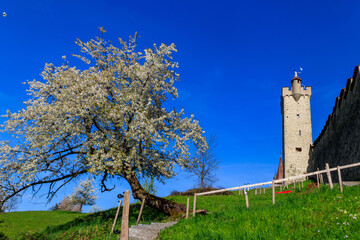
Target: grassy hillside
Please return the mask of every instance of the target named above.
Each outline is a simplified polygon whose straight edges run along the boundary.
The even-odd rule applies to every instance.
[[[6,213],[0,214],[0,232],[4,233],[5,235],[10,237],[14,237],[20,233],[24,233],[30,231],[40,231],[44,230],[49,226],[54,226],[68,222],[76,218],[85,215],[82,213],[69,212],[59,211],[31,211],[27,212],[18,212]]]
[[[117,208],[113,208],[108,210],[86,215],[82,217],[77,218],[67,223],[47,228],[43,233],[46,235],[48,239],[60,239],[64,240],[83,239],[118,239],[118,235],[110,234],[111,229],[116,213]],[[155,221],[163,221],[169,219],[166,215],[154,209],[150,208],[145,205],[142,213],[141,223],[149,223]],[[135,225],[140,209],[140,203],[136,203],[130,205],[129,221],[129,225]],[[122,207],[118,221],[115,229],[120,230],[121,228],[121,217]]]
[[[110,231],[116,214],[116,208],[91,214],[78,213],[59,211],[20,212],[0,214],[0,233],[4,233],[8,237],[11,239],[37,239],[67,239],[71,240],[76,239],[118,239],[118,235],[109,236]],[[167,216],[164,214],[146,206],[143,208],[142,223],[149,223],[153,221],[162,221],[167,220]],[[140,203],[131,204],[130,211],[130,225],[135,225],[140,208]],[[120,230],[121,226],[121,213],[118,222],[115,228]],[[33,232],[26,235],[22,233],[28,233],[29,231]],[[0,234],[0,240],[2,239]]]
[[[244,197],[236,192],[232,195],[224,196],[198,196],[197,209],[207,209],[210,213],[206,215],[198,215],[194,218],[180,220],[179,223],[161,232],[160,239],[306,239],[340,239],[348,237],[352,239],[360,239],[360,224],[359,220],[360,210],[360,187],[345,187],[341,194],[336,184],[332,190],[324,186],[320,189],[306,189],[308,182],[300,192],[296,187],[291,194],[276,195],[276,204],[272,205],[271,189],[267,189],[266,194],[257,195],[251,190],[249,196],[250,208],[246,210]],[[40,222],[34,225],[41,226],[43,239],[117,239],[116,235],[109,236],[110,229],[115,215],[116,208],[93,214],[78,215],[65,212],[40,212],[48,216],[36,217],[37,212],[27,212],[29,221],[33,218],[37,218]],[[142,224],[152,221],[167,221],[167,217],[155,210],[145,207],[142,220]],[[5,232],[4,224],[8,226],[17,222],[17,226],[28,226],[27,230],[32,228],[27,223],[23,225],[25,217],[15,218],[9,217],[18,213],[10,213],[4,222],[0,223],[0,231]],[[140,204],[131,204],[130,225],[135,224]],[[46,220],[50,215],[57,216],[61,216],[62,225],[48,224],[52,226],[44,229],[51,220]],[[186,196],[171,196],[167,198],[177,202],[186,203]],[[26,229],[21,227],[16,227],[11,233],[7,227],[6,233],[12,236],[20,229]],[[120,220],[116,228],[120,230]],[[194,199],[190,197],[191,206]]]
[[[205,216],[200,216],[187,220],[182,220],[176,225],[161,232],[160,239],[280,239],[341,239],[345,238],[360,239],[360,224],[359,220],[360,210],[360,187],[348,187],[344,188],[344,193],[340,193],[337,184],[332,191],[327,187],[323,186],[320,190],[316,189],[299,191],[294,189],[295,193],[276,195],[276,204],[272,206],[272,199],[270,190],[264,195],[249,194],[250,208],[246,210],[244,196],[235,195],[229,196],[199,196],[197,204],[198,208],[206,208],[212,213]],[[171,199],[181,202],[185,202],[184,198],[175,197]]]

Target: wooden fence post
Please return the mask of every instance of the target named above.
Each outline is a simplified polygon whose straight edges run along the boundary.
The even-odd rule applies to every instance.
[[[330,189],[333,189],[333,185],[331,175],[331,173],[329,169],[329,164],[327,163],[326,162],[325,169],[328,171],[326,172],[330,187]]]
[[[121,230],[121,234],[120,239],[123,240],[128,240],[129,230],[129,217],[130,199],[130,192],[131,191],[127,190],[124,195],[124,202],[122,218]]]
[[[144,198],[142,201],[140,210],[136,224],[137,226],[140,221],[143,209],[144,205],[146,199]]]
[[[321,184],[325,183],[323,182],[323,178],[322,174],[319,174],[319,179]],[[319,168],[317,168],[317,171],[319,171]]]
[[[339,166],[337,166],[338,176],[339,181],[340,191],[343,192],[343,185],[342,181],[341,170]]]
[[[189,211],[189,196],[187,199],[186,213],[186,219],[188,219]]]
[[[280,191],[284,190],[283,189],[282,184],[280,187]]]
[[[264,195],[265,194],[265,190],[266,188],[264,186],[263,191]]]
[[[317,180],[317,186],[319,190],[320,187],[319,178],[319,174],[316,174]]]
[[[195,217],[196,207],[196,199],[197,195],[195,192],[194,196],[194,200],[193,209],[193,217]]]
[[[320,183],[324,184],[323,175],[324,174],[320,174]]]
[[[273,180],[272,183],[272,203],[275,204],[275,185]]]
[[[255,195],[257,195],[257,188],[255,188]]]
[[[298,183],[299,183],[298,187],[299,185],[299,192],[301,189],[301,185],[300,180]]]
[[[301,182],[302,184],[302,188],[304,188],[303,181],[304,183],[303,179]]]
[[[111,234],[112,234],[114,230],[115,226],[117,222],[119,211],[121,207],[122,201],[121,199],[119,202],[119,203],[116,214],[113,225],[111,231],[110,235]]]
[[[248,195],[246,191],[245,193],[245,198],[246,204],[246,208],[249,208],[249,204]]]
[[[296,186],[296,179],[294,182],[294,189]]]

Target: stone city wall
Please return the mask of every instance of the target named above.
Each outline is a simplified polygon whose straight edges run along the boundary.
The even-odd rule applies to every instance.
[[[310,150],[310,163],[312,166],[312,170],[316,170],[318,168],[321,170],[325,168],[325,163],[329,163],[330,168],[353,163],[360,162],[360,78],[360,65],[356,66],[356,67],[352,78],[348,79],[346,87],[341,90],[340,95],[336,100],[332,114],[330,114],[326,123],[322,131],[314,143]],[[353,181],[360,180],[360,167],[359,167],[342,170],[342,181]],[[338,181],[337,172],[332,172],[332,179],[336,182]],[[324,175],[324,180],[327,181],[325,173]]]

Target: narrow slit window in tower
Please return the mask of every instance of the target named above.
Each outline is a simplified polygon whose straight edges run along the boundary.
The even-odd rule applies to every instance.
[[[296,149],[297,152],[301,152],[302,150],[302,148],[298,147]]]
[[[301,130],[299,130],[299,136],[301,136]]]
[[[297,118],[301,117],[299,116],[301,115],[297,114]]]

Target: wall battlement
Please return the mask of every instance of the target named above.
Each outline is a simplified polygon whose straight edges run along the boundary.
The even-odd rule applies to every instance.
[[[324,169],[325,163],[329,163],[330,167],[334,167],[354,163],[360,161],[360,78],[360,65],[355,67],[353,77],[348,79],[345,87],[340,91],[340,95],[336,98],[332,113],[329,115],[325,125],[310,150],[310,169],[308,170]],[[356,168],[343,170],[343,180],[348,181],[360,180],[360,168]],[[333,173],[332,177],[337,181],[337,174]]]
[[[341,89],[340,94],[336,99],[333,109],[332,113],[330,114],[329,115],[325,125],[322,130],[318,137],[314,142],[314,146],[319,142],[321,141],[333,119],[334,118],[338,115],[342,113],[341,105],[345,105],[351,103],[354,97],[354,90],[356,85],[358,85],[360,74],[360,65],[358,65],[357,67],[356,65],[354,72],[353,77],[348,79],[347,83],[345,88]],[[355,93],[356,94],[360,94],[359,88],[357,93]]]
[[[311,89],[310,85],[309,87],[302,86],[300,90],[301,90],[300,94],[307,96],[311,96]],[[288,96],[292,96],[293,92],[292,94],[292,89],[288,87],[284,87],[282,88],[282,92],[281,96],[283,97]]]

